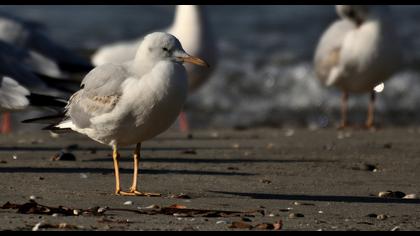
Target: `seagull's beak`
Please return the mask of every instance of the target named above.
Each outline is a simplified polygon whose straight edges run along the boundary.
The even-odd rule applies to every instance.
[[[182,53],[182,55],[177,56],[177,59],[183,62],[185,62],[195,64],[201,66],[210,67],[208,63],[201,59],[197,57],[192,57],[194,56],[189,55],[186,53]]]

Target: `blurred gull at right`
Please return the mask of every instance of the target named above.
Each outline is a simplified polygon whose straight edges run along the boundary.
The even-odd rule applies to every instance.
[[[365,126],[369,129],[374,127],[374,104],[376,96],[375,88],[380,88],[387,79],[400,70],[403,65],[402,59],[402,50],[399,39],[396,32],[391,12],[388,6],[384,5],[336,5],[336,10],[341,19],[333,23],[322,36],[317,47],[314,60],[315,70],[318,78],[324,85],[336,87],[342,91],[341,116],[340,128],[344,128],[348,126],[347,115],[347,105],[349,93],[370,93],[370,99],[367,118]]]

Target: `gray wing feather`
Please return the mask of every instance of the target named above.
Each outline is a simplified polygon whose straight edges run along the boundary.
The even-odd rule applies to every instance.
[[[112,111],[122,94],[121,85],[128,76],[128,72],[123,66],[111,64],[107,64],[96,68],[87,75],[82,82],[82,89],[80,90],[71,97],[67,106],[67,115],[77,127],[82,128],[89,127],[91,118]]]

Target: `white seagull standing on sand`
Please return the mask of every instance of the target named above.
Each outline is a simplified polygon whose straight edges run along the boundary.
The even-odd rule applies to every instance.
[[[343,91],[341,110],[341,122],[340,127],[343,128],[347,126],[347,104],[349,93],[371,93],[366,124],[367,128],[374,128],[374,111],[375,93],[374,88],[388,79],[399,69],[402,64],[402,57],[399,39],[395,31],[391,13],[388,6],[380,5],[336,5],[337,14],[343,19],[334,22],[323,35],[316,50],[314,63],[315,65],[315,70],[320,81],[327,86],[333,86],[337,87]]]
[[[176,8],[175,17],[171,26],[161,31],[171,34],[178,38],[186,51],[208,62],[212,67],[208,69],[192,65],[185,65],[188,76],[189,93],[196,91],[209,79],[217,63],[217,49],[216,44],[207,14],[205,6],[195,5],[178,5]],[[97,66],[107,63],[120,63],[131,60],[135,57],[137,49],[141,42],[142,37],[134,40],[115,43],[101,47],[92,57],[93,64]],[[181,130],[186,131],[189,129],[185,114],[182,111],[180,118],[180,124]]]
[[[98,142],[112,146],[116,181],[115,193],[119,195],[154,196],[160,194],[137,192],[137,183],[138,165],[140,154],[141,143],[154,137],[169,128],[176,119],[187,97],[188,89],[187,75],[183,63],[187,62],[208,67],[206,62],[198,58],[191,56],[185,52],[177,38],[167,33],[158,32],[147,35],[140,45],[134,60],[119,64],[105,64],[96,68],[86,75],[81,85],[81,89],[72,96],[68,103],[65,116],[58,124],[51,126],[52,129],[70,129],[85,135]],[[118,147],[137,144],[134,154],[134,172],[132,185],[128,192],[121,191],[119,177],[119,160]],[[25,122],[33,122],[42,118],[30,120]]]

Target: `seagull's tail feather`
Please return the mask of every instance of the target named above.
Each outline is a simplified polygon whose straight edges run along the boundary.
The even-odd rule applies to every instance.
[[[66,123],[65,118],[66,120],[66,116],[65,113],[60,113],[62,114],[41,117],[29,119],[21,121],[23,123],[33,123],[42,124],[46,124],[48,125],[41,129],[44,130],[48,130],[55,133],[67,133],[72,131],[72,129],[68,127],[61,127],[60,128],[61,124]]]
[[[64,99],[47,95],[43,95],[34,93],[29,94],[31,95],[26,96],[28,99],[30,103],[30,105],[34,106],[43,107],[50,107],[63,108],[67,105],[67,101]]]
[[[32,123],[43,124],[54,125],[54,126],[60,122],[65,118],[65,114],[63,112],[62,114],[47,116],[40,117],[24,120],[20,122],[25,123]]]
[[[69,93],[74,93],[80,89],[80,87],[81,81],[70,79],[68,79],[56,78],[41,74],[37,73],[36,74],[37,76],[50,87],[54,88],[61,91]]]

